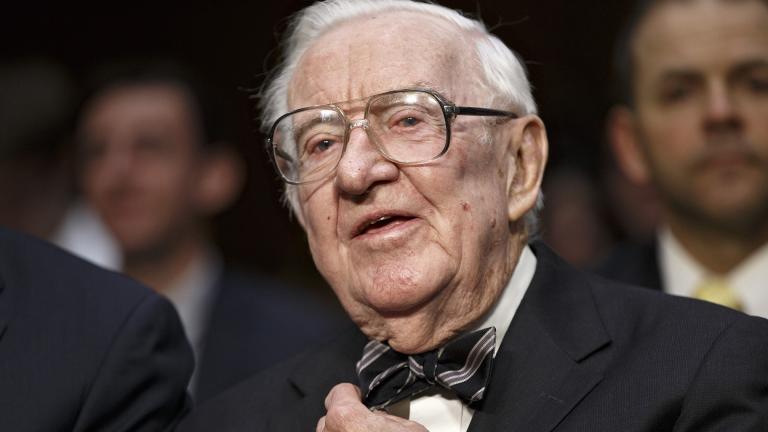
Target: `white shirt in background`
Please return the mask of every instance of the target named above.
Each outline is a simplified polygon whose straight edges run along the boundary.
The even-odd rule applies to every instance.
[[[713,276],[721,278],[734,290],[747,314],[768,318],[768,244],[764,245],[730,272],[723,275],[716,275],[701,266],[684,248],[667,227],[659,232],[659,262],[663,285],[668,293],[679,296],[692,297],[697,288],[702,281]]]

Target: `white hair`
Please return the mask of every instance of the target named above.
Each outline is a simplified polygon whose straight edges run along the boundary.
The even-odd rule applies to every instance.
[[[304,54],[314,41],[330,30],[353,19],[382,12],[409,11],[431,15],[448,21],[464,32],[474,46],[475,61],[482,73],[480,85],[488,97],[487,103],[494,108],[511,109],[521,115],[536,114],[537,110],[525,69],[517,55],[495,36],[490,33],[482,22],[468,18],[457,11],[435,4],[404,0],[328,0],[313,4],[297,13],[289,24],[287,36],[284,41],[284,61],[274,72],[271,79],[266,82],[258,96],[262,115],[262,127],[266,132],[278,117],[288,111],[288,89],[298,64]],[[540,191],[536,206],[524,216],[524,226],[529,235],[536,233],[538,226],[538,213],[543,204]],[[298,214],[298,200],[296,186],[286,184],[284,200]]]

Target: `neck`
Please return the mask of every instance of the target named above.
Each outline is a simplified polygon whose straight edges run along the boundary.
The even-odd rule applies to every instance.
[[[489,256],[488,260],[498,264],[484,268],[472,286],[465,286],[443,291],[441,296],[430,301],[428,305],[398,316],[386,316],[386,324],[373,323],[376,328],[387,327],[387,337],[380,337],[374,332],[367,331],[364,325],[360,327],[372,339],[386,340],[389,345],[398,352],[409,354],[429,351],[436,348],[471,328],[487,314],[500,297],[512,276],[523,249],[527,245],[525,235],[518,232],[510,236],[505,248],[496,252],[499,259],[494,261],[495,256]],[[480,295],[472,295],[472,293],[483,293]]]
[[[123,272],[161,293],[167,292],[189,267],[193,263],[203,258],[207,250],[207,243],[203,235],[191,235],[179,240],[172,245],[148,253],[126,254],[124,261]]]
[[[742,233],[736,233],[732,231],[720,230],[705,226],[667,214],[666,218],[669,228],[675,237],[689,254],[701,265],[708,270],[717,274],[725,274],[730,272],[764,244],[768,242],[768,223],[751,231],[747,230]]]

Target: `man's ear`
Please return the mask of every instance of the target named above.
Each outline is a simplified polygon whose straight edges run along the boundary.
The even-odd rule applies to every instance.
[[[528,115],[511,122],[512,130],[507,156],[509,165],[508,170],[509,176],[507,180],[508,212],[509,221],[519,221],[528,211],[534,207],[539,194],[548,155],[548,142],[545,127],[541,119],[535,115]]]
[[[622,172],[633,182],[639,184],[644,184],[649,182],[649,174],[637,129],[635,112],[624,106],[616,106],[609,112],[607,124],[607,130],[608,140],[615,158]]]
[[[201,168],[197,182],[196,200],[199,211],[206,215],[212,215],[224,210],[234,202],[241,193],[244,183],[244,163],[238,155],[226,145],[215,145],[213,150],[206,152],[202,157]]]

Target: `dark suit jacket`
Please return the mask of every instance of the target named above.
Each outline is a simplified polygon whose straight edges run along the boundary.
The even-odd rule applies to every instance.
[[[196,387],[194,397],[197,403],[201,403],[215,395],[261,370],[317,344],[326,342],[335,335],[342,319],[346,320],[343,311],[325,308],[315,299],[300,296],[295,289],[266,278],[229,271],[225,271],[218,280],[214,299],[205,332],[203,350],[198,366]]]
[[[611,253],[596,269],[597,273],[610,279],[629,284],[655,289],[662,290],[662,278],[659,265],[658,246],[657,241],[642,243],[625,243],[616,247]]]
[[[533,248],[538,260],[536,274],[505,336],[496,357],[492,381],[470,424],[470,431],[519,431],[523,432],[572,431],[679,431],[768,431],[768,321],[690,299],[671,297],[651,290],[629,287],[617,288],[612,282],[576,271],[540,244]],[[181,431],[310,431],[324,413],[323,400],[330,389],[339,382],[355,382],[354,363],[359,357],[366,339],[355,330],[320,351],[303,355],[254,377],[213,400],[182,423]]]
[[[0,229],[0,430],[10,432],[103,431],[158,431],[172,428],[184,411],[187,402],[186,387],[193,365],[192,355],[174,308],[165,300],[148,289],[120,275],[95,267],[48,244],[4,229]]]

